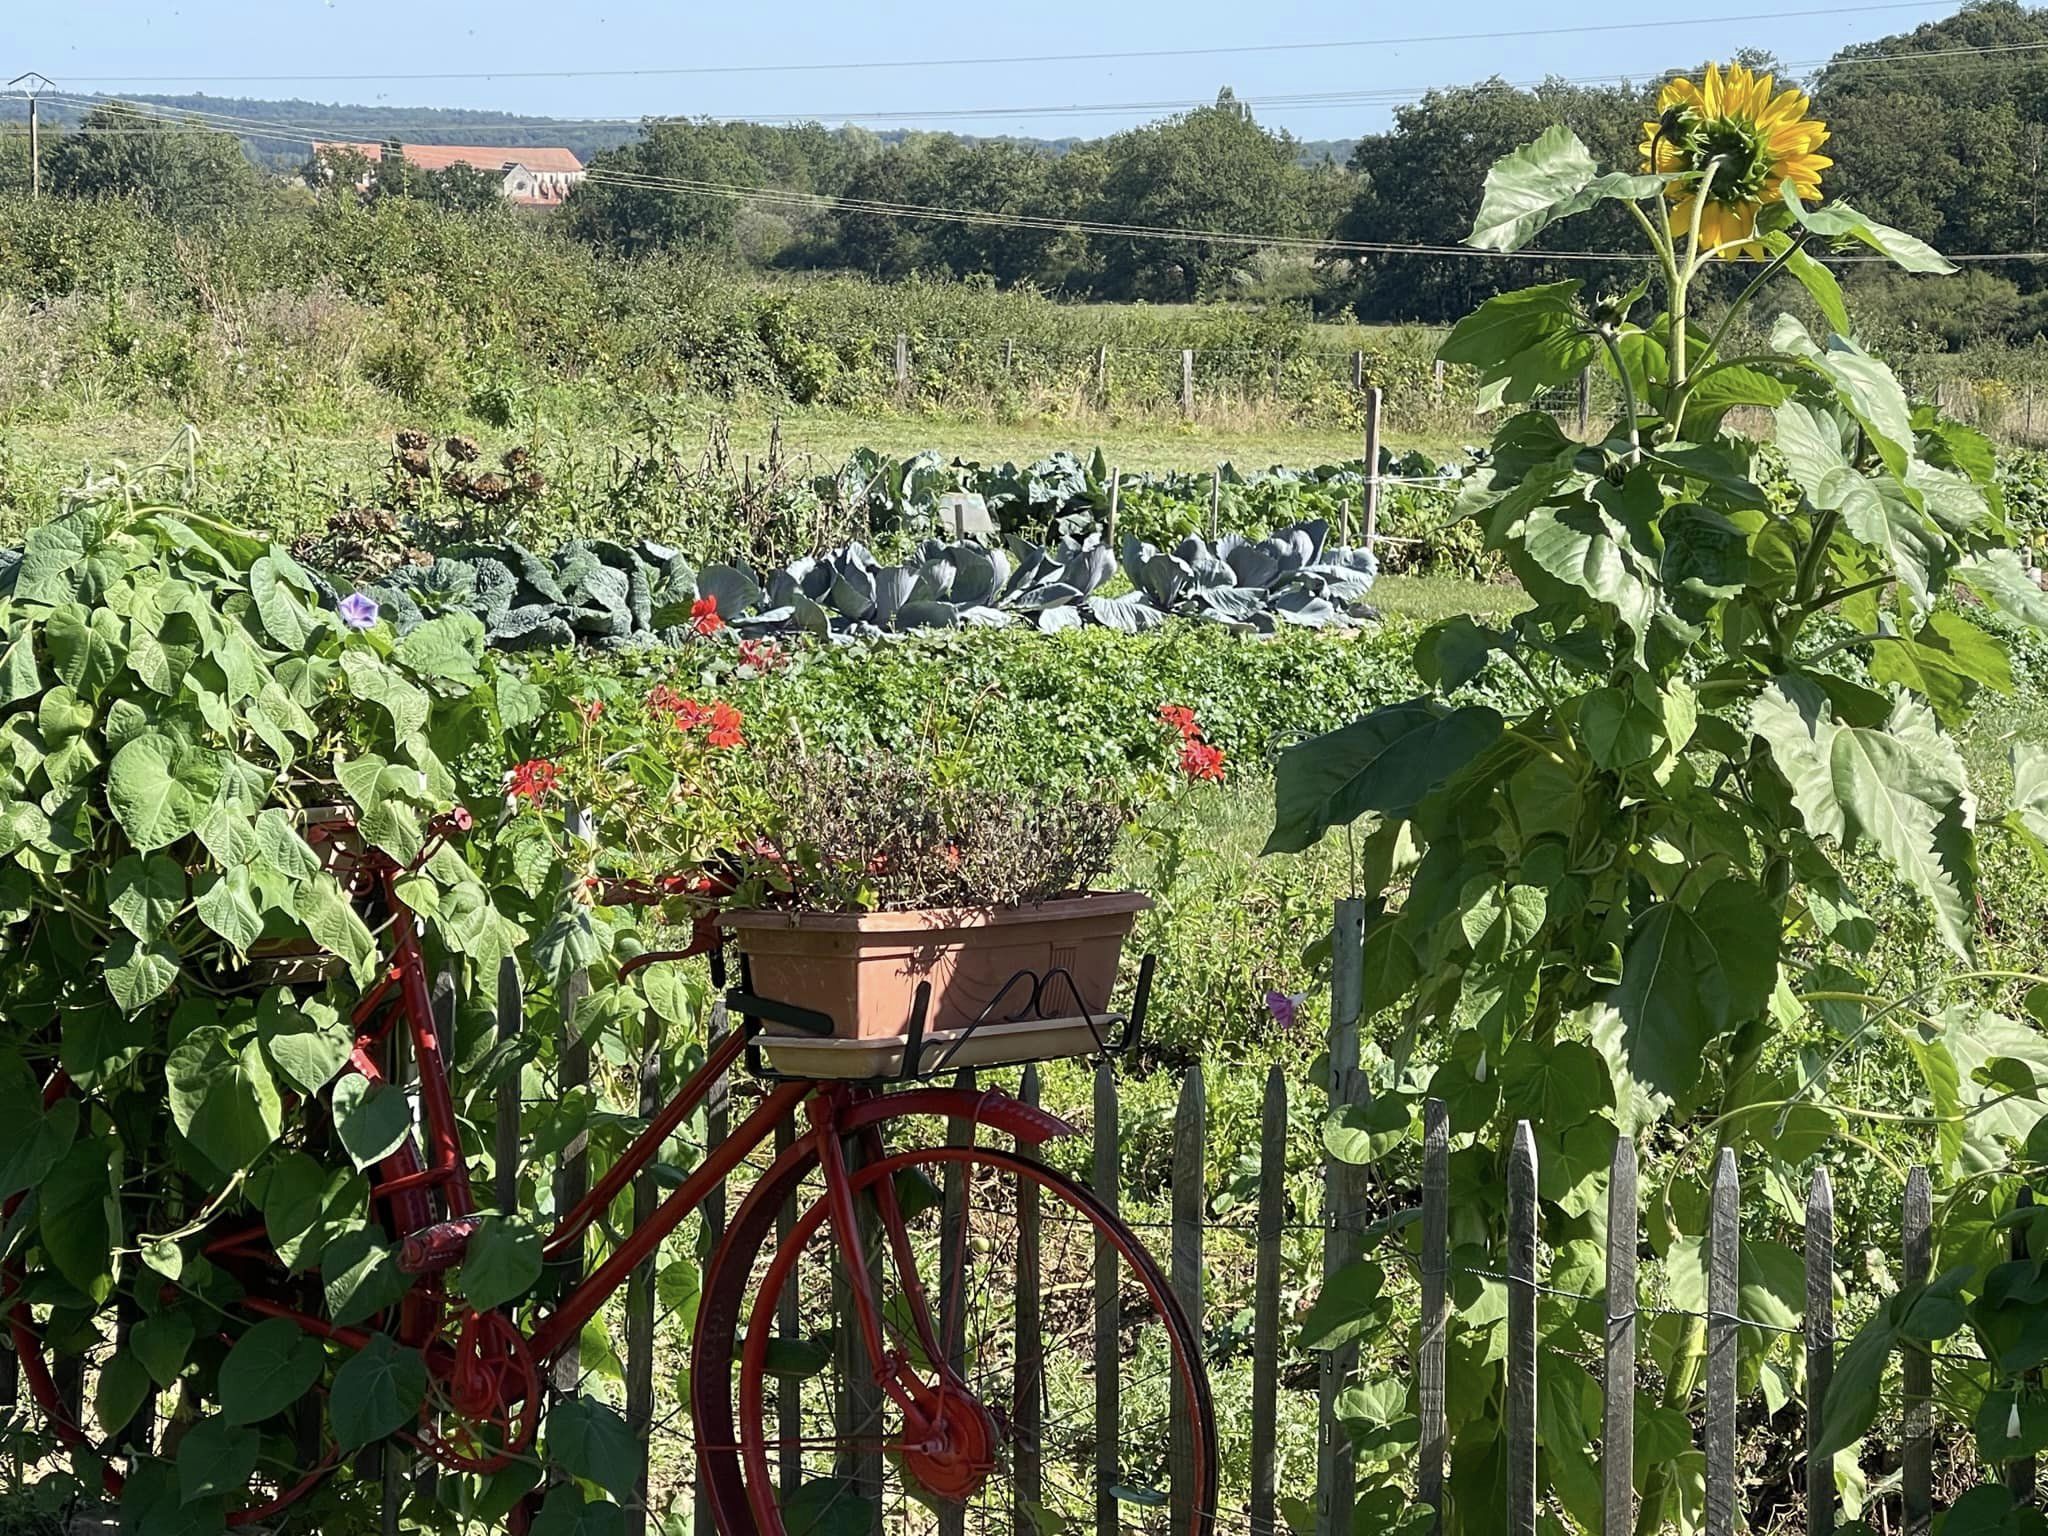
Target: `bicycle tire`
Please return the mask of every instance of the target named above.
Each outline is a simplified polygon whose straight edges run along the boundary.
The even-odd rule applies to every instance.
[[[700,1301],[692,1364],[692,1413],[703,1480],[717,1529],[729,1536],[783,1536],[825,1528],[824,1511],[807,1505],[803,1521],[782,1519],[784,1502],[838,1476],[808,1477],[805,1465],[864,1454],[896,1476],[899,1502],[949,1506],[948,1518],[925,1521],[941,1532],[1010,1531],[1019,1514],[1017,1484],[1002,1477],[1001,1453],[1021,1448],[1020,1412],[982,1409],[983,1423],[997,1435],[1017,1434],[1020,1442],[984,1447],[999,1459],[970,1493],[954,1499],[939,1495],[925,1471],[954,1475],[898,1445],[879,1456],[864,1440],[825,1446],[799,1430],[796,1477],[790,1477],[788,1442],[771,1468],[766,1426],[788,1400],[780,1384],[771,1410],[762,1367],[787,1278],[830,1261],[805,1250],[832,1244],[829,1213],[822,1195],[801,1211],[785,1245],[775,1239],[776,1216],[818,1166],[814,1148],[749,1194],[719,1250]],[[917,1168],[960,1169],[962,1187],[973,1189],[976,1169],[1014,1179],[1089,1231],[1088,1251],[1099,1233],[1128,1269],[1118,1286],[1119,1317],[1148,1314],[1169,1351],[1167,1398],[1179,1397],[1192,1433],[1194,1482],[1186,1529],[1131,1516],[1142,1488],[1097,1486],[1075,1497],[1086,1504],[1117,1498],[1122,1528],[1164,1530],[1171,1536],[1204,1536],[1217,1506],[1217,1450],[1213,1410],[1198,1344],[1156,1262],[1132,1233],[1085,1188],[1030,1156],[994,1147],[958,1145],[882,1154],[849,1175],[857,1199]],[[1071,1444],[1051,1445],[1041,1431],[1037,1446],[1040,1468],[1059,1457],[1068,1472],[1088,1476],[1093,1434],[1068,1414],[1076,1432]],[[1127,1458],[1160,1449],[1165,1420],[1118,1425],[1118,1455]],[[986,1376],[987,1388],[970,1386],[970,1395],[997,1398],[1018,1384]],[[884,1485],[870,1514],[878,1529],[891,1491]],[[821,1408],[797,1402],[795,1418],[816,1418]],[[892,1529],[910,1526],[901,1511]],[[974,1225],[970,1208],[961,1230]],[[886,1318],[892,1298],[879,1302]]]

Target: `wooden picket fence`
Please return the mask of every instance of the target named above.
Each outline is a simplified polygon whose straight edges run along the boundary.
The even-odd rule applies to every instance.
[[[1633,1483],[1639,1320],[1678,1309],[1641,1304],[1638,1285],[1639,1187],[1634,1142],[1618,1137],[1610,1171],[1604,1289],[1587,1296],[1548,1285],[1539,1230],[1538,1157],[1533,1128],[1523,1121],[1505,1149],[1509,1231],[1502,1272],[1470,1271],[1507,1290],[1506,1529],[1515,1536],[1534,1536],[1545,1498],[1538,1479],[1539,1298],[1604,1302],[1606,1323],[1600,1378],[1604,1401],[1598,1458],[1605,1503],[1600,1536],[1634,1536],[1637,1514]],[[1199,1062],[1182,1079],[1172,1126],[1171,1213],[1163,1234],[1147,1234],[1166,1262],[1173,1290],[1199,1333],[1205,1324],[1205,1241],[1222,1227],[1253,1240],[1250,1400],[1216,1402],[1218,1420],[1243,1414],[1251,1426],[1248,1488],[1226,1489],[1218,1529],[1281,1536],[1291,1528],[1284,1515],[1278,1402],[1283,1359],[1295,1328],[1282,1317],[1283,1237],[1290,1229],[1286,1179],[1290,1088],[1277,1066],[1264,1086],[1254,1220],[1213,1221],[1208,1213],[1206,1093]],[[1705,1325],[1706,1394],[1698,1441],[1706,1456],[1706,1536],[1733,1536],[1741,1520],[1737,1463],[1738,1334],[1745,1327],[1803,1335],[1808,1403],[1818,1408],[1832,1378],[1837,1348],[1833,1195],[1824,1169],[1812,1177],[1804,1231],[1805,1316],[1796,1330],[1740,1314],[1740,1182],[1734,1154],[1724,1149],[1713,1173],[1705,1251],[1706,1310],[1687,1314]],[[1426,1102],[1416,1230],[1420,1325],[1413,1359],[1421,1433],[1414,1496],[1441,1512],[1448,1468],[1446,1398],[1452,1266],[1449,1239],[1449,1119],[1441,1101]],[[1359,1104],[1370,1099],[1359,1065],[1364,939],[1374,911],[1348,900],[1335,911],[1327,1108]],[[1335,1409],[1357,1366],[1352,1344],[1320,1354],[1313,1504],[1314,1536],[1350,1536],[1355,1483],[1350,1437]],[[1926,1531],[1935,1509],[1932,1352],[1925,1344],[1904,1344],[1899,1501],[1907,1533]],[[1321,1229],[1324,1279],[1364,1255],[1370,1170],[1325,1156]],[[1089,1182],[1114,1210],[1123,1196],[1119,1086],[1114,1067],[1103,1065],[1094,1075]],[[652,1405],[652,1273],[631,1292],[627,1333],[628,1417],[644,1431]],[[1931,1185],[1925,1169],[1912,1169],[1903,1188],[1901,1276],[1907,1286],[1927,1280],[1931,1261]],[[1805,1413],[1805,1531],[1826,1536],[1838,1523],[1833,1469],[1817,1447],[1821,1415]],[[1111,1322],[1098,1328],[1096,1412],[1105,1474],[1114,1474],[1118,1408]],[[1043,1345],[1032,1298],[1019,1298],[1016,1334],[1019,1377],[1030,1380]],[[1190,1472],[1183,1427],[1170,1462],[1172,1508],[1187,1508]],[[1097,1252],[1097,1305],[1114,1319],[1115,1260],[1105,1247]],[[2007,1467],[2008,1486],[2031,1495],[2036,1480],[2032,1461]],[[627,1511],[629,1536],[644,1536],[650,1518],[644,1503]],[[1115,1506],[1104,1506],[1096,1536],[1114,1536],[1121,1528]],[[1036,1103],[1039,1072],[1025,1069],[1019,1093]],[[711,1116],[710,1135],[724,1134],[722,1095]],[[708,1512],[699,1498],[697,1531],[709,1533]]]
[[[1205,1325],[1205,1246],[1221,1228],[1252,1245],[1249,1401],[1217,1401],[1218,1420],[1250,1423],[1249,1482],[1226,1489],[1216,1528],[1265,1536],[1287,1533],[1278,1393],[1293,1326],[1281,1317],[1285,1234],[1321,1232],[1324,1279],[1364,1255],[1370,1170],[1325,1157],[1321,1208],[1310,1227],[1290,1221],[1286,1183],[1290,1085],[1276,1066],[1264,1086],[1252,1221],[1209,1218],[1205,1076],[1198,1062],[1182,1078],[1172,1124],[1171,1217],[1147,1237],[1166,1260],[1171,1286],[1199,1333]],[[1536,1136],[1524,1121],[1505,1148],[1509,1231],[1502,1272],[1468,1271],[1506,1289],[1506,1529],[1515,1536],[1534,1536],[1545,1497],[1538,1480],[1539,1298],[1604,1302],[1601,1536],[1633,1536],[1637,1515],[1633,1487],[1638,1320],[1675,1309],[1640,1304],[1638,1178],[1633,1141],[1619,1137],[1611,1162],[1604,1289],[1586,1296],[1549,1286],[1541,1254]],[[1836,1363],[1834,1205],[1825,1171],[1814,1174],[1805,1214],[1805,1318],[1796,1330],[1740,1315],[1739,1176],[1732,1152],[1723,1151],[1713,1176],[1705,1251],[1706,1307],[1697,1317],[1706,1334],[1706,1403],[1698,1431],[1706,1462],[1706,1536],[1734,1536],[1739,1522],[1737,1334],[1745,1327],[1803,1334],[1809,1405],[1823,1400]],[[1413,1356],[1420,1438],[1414,1497],[1441,1512],[1448,1467],[1446,1399],[1452,1267],[1449,1239],[1449,1121],[1444,1104],[1426,1102],[1419,1196],[1414,1212],[1420,1324]],[[1326,1109],[1370,1099],[1359,1065],[1364,937],[1374,912],[1355,900],[1336,907]],[[1314,1536],[1351,1536],[1355,1481],[1350,1438],[1335,1409],[1358,1364],[1355,1344],[1320,1354],[1312,1501]],[[1907,1533],[1926,1532],[1935,1508],[1932,1353],[1927,1345],[1903,1344],[1899,1500]],[[656,1419],[656,1262],[650,1258],[624,1297],[625,1416],[643,1440],[675,1414]],[[1118,1364],[1114,1352],[1116,1257],[1102,1245],[1096,1252],[1096,1423],[1105,1486],[1117,1471]],[[1089,1183],[1113,1210],[1125,1197],[1119,1086],[1114,1067],[1104,1064],[1094,1075]],[[1913,1169],[1903,1191],[1901,1277],[1907,1286],[1928,1279],[1931,1259],[1931,1186],[1925,1170]],[[1833,1470],[1815,1446],[1820,1414],[1805,1413],[1805,1531],[1822,1536],[1836,1528]],[[1036,1295],[1019,1296],[1015,1319],[1019,1379],[1041,1379],[1043,1346]],[[384,1527],[395,1534],[406,1489],[433,1476],[386,1453]],[[1185,1511],[1192,1496],[1186,1425],[1177,1425],[1169,1459],[1171,1508]],[[586,1158],[574,1148],[557,1171],[557,1203],[578,1199],[589,1178]],[[588,1049],[568,1048],[560,1058],[560,1090],[589,1082]],[[628,1536],[644,1536],[654,1525],[645,1479],[625,1511]],[[639,1064],[642,1113],[654,1111],[661,1063],[652,1056]],[[708,1138],[714,1146],[729,1126],[725,1085],[709,1101]],[[573,1354],[557,1368],[555,1390],[579,1391],[589,1376]],[[647,1215],[660,1193],[651,1171],[634,1189],[634,1219]],[[1115,1536],[1122,1528],[1115,1502],[1103,1501],[1095,1536]],[[2008,1487],[2032,1495],[2034,1464],[2008,1465]],[[1039,1071],[1025,1068],[1018,1092],[1036,1103]],[[699,1490],[693,1531],[710,1536],[709,1511]],[[724,1203],[705,1209],[711,1239],[723,1229]],[[516,1000],[503,1032],[518,1031],[516,976],[500,993]],[[1303,1467],[1285,1490],[1301,1500],[1308,1480]],[[1025,1252],[1037,1252],[1037,1223],[1023,1229]],[[714,1005],[713,1032],[725,1028],[722,1005]],[[500,1145],[501,1171],[511,1165],[509,1141]],[[795,1336],[801,1319],[787,1314],[782,1325]],[[1038,1536],[1021,1515],[1017,1536]]]

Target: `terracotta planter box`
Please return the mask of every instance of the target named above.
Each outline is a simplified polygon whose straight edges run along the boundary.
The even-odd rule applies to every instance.
[[[751,990],[758,996],[829,1014],[841,1038],[882,1039],[906,1034],[918,983],[930,982],[932,993],[926,1023],[931,1030],[960,1029],[979,1019],[1021,970],[1044,975],[1061,968],[1073,976],[1072,988],[1055,979],[1040,1002],[1045,1017],[1108,1013],[1123,942],[1150,899],[1138,892],[1090,893],[1017,908],[955,908],[857,914],[751,910],[720,913],[718,923],[734,935],[749,966]],[[1011,988],[989,1016],[1006,1019],[1029,1008],[1029,980]]]

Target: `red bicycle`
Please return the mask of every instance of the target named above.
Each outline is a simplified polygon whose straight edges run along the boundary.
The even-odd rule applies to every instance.
[[[1217,1441],[1201,1350],[1153,1257],[1096,1195],[1033,1155],[1075,1127],[1000,1090],[919,1081],[942,1065],[923,1049],[922,1008],[911,1022],[903,1075],[888,1083],[783,1079],[761,1065],[757,1037],[765,1025],[824,1033],[832,1022],[735,991],[732,1027],[544,1240],[543,1256],[578,1276],[551,1301],[477,1312],[446,1286],[481,1225],[418,926],[395,887],[405,870],[373,850],[351,855],[354,889],[389,935],[389,967],[353,1010],[354,1048],[344,1074],[390,1082],[408,1053],[417,1087],[414,1130],[373,1170],[370,1218],[396,1245],[404,1291],[367,1321],[333,1322],[319,1271],[294,1273],[261,1215],[223,1216],[202,1252],[238,1296],[218,1313],[223,1345],[278,1319],[326,1346],[318,1381],[267,1408],[263,1462],[230,1504],[230,1524],[270,1522],[343,1463],[327,1417],[323,1383],[381,1337],[420,1353],[430,1385],[419,1419],[396,1436],[447,1470],[484,1474],[536,1456],[558,1364],[642,1263],[754,1153],[773,1147],[705,1266],[689,1356],[690,1454],[719,1530],[731,1536],[884,1529],[950,1531],[1136,1529],[1205,1536],[1216,1507]],[[60,1442],[103,1459],[110,1488],[120,1485],[121,1446],[81,1423],[79,1381],[116,1347],[39,1302],[32,1261],[18,1251],[5,1268],[9,1325],[29,1390]],[[760,1080],[754,1107],[586,1274],[588,1237],[720,1083],[744,1062]],[[687,949],[638,956],[628,969],[715,951],[716,933],[701,927]],[[1035,1309],[1041,1352],[1015,1348],[1019,1301]],[[1124,1049],[1143,1018],[1150,961],[1120,1042]],[[322,1134],[319,1102],[303,1106],[310,1145]],[[1104,1342],[1117,1365],[1113,1382],[1096,1368]],[[922,1144],[937,1121],[948,1127],[944,1144]],[[70,1090],[60,1073],[47,1089],[51,1103]]]

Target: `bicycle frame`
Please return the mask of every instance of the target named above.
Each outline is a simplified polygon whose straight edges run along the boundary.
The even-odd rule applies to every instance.
[[[890,1092],[842,1083],[792,1081],[773,1084],[763,1099],[598,1268],[569,1288],[525,1342],[535,1360],[550,1365],[576,1344],[584,1327],[686,1218],[783,1124],[805,1107],[810,1123],[769,1171],[768,1179],[789,1165],[815,1156],[823,1174],[835,1236],[853,1284],[853,1311],[873,1361],[884,1361],[880,1308],[871,1288],[844,1157],[843,1138],[877,1132],[883,1122],[908,1116],[937,1116],[973,1122],[1035,1147],[1075,1128],[996,1089],[974,1090],[929,1085]],[[369,1027],[396,988],[419,1076],[421,1121],[430,1162],[373,1185],[373,1196],[399,1198],[424,1231],[469,1227],[475,1210],[433,1013],[423,954],[413,931],[411,913],[391,889],[392,873],[384,873],[385,893],[397,918],[393,964],[354,1012],[358,1030],[352,1063],[375,1081],[383,1076],[371,1053],[392,1026]],[[739,1063],[761,1022],[746,1018],[713,1043],[705,1060],[543,1242],[544,1261],[571,1260],[597,1219],[658,1156],[663,1145]],[[902,1218],[887,1197],[880,1202],[884,1236],[900,1263],[909,1245]],[[436,1225],[423,1194],[441,1187],[451,1217]],[[632,968],[702,953],[694,948],[639,956]],[[894,1394],[902,1391],[879,1373],[878,1383]],[[709,1261],[713,1269],[723,1258],[722,1247]],[[429,1246],[428,1258],[446,1257]]]

